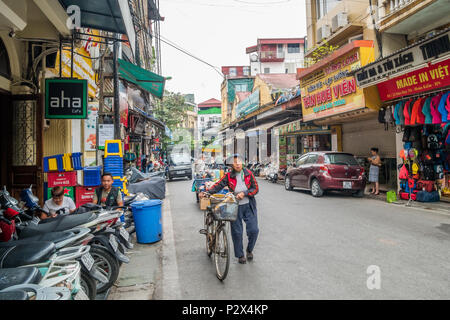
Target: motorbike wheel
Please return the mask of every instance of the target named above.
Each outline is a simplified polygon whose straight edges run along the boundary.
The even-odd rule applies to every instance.
[[[80,285],[90,300],[95,300],[97,295],[97,289],[96,282],[88,273],[83,270],[81,271],[80,284]]]
[[[102,283],[96,280],[97,293],[102,293],[109,289],[113,285],[117,279],[119,274],[119,264],[116,258],[110,254],[108,250],[97,246],[91,246],[90,252],[94,259],[94,265],[97,269],[100,272],[108,278],[108,283]]]

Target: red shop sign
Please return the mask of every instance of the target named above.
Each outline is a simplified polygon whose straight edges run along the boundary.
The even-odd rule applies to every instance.
[[[377,85],[381,100],[388,101],[400,97],[414,94],[438,89],[445,87],[450,86],[450,59],[441,62],[403,75],[378,84]]]

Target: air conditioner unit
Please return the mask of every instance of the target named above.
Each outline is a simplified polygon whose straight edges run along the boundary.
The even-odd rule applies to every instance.
[[[343,12],[341,12],[332,17],[332,32],[336,32],[339,29],[347,25],[348,24],[347,13]]]
[[[330,27],[327,25],[322,25],[317,31],[317,42],[319,42],[328,37],[331,35]]]

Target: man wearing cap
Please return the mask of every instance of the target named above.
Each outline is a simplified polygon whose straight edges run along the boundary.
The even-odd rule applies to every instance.
[[[234,248],[235,257],[239,259],[239,263],[245,264],[247,260],[253,260],[253,250],[255,246],[259,231],[258,225],[256,203],[255,196],[259,191],[257,182],[251,171],[243,168],[241,158],[237,153],[227,161],[227,165],[231,163],[232,170],[223,176],[223,178],[205,191],[211,194],[217,193],[228,186],[229,190],[234,193],[239,204],[237,221],[231,222],[231,231]],[[247,258],[245,257],[243,249],[243,226],[242,219],[246,224],[246,230],[248,238],[248,245],[246,250]],[[201,192],[199,196],[204,197],[205,193]]]

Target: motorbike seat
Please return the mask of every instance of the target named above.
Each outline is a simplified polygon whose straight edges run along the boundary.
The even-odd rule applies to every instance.
[[[14,290],[16,291],[4,292],[0,292],[0,301],[14,301],[25,300],[29,300],[27,292],[23,290]]]
[[[13,286],[23,284],[37,284],[41,281],[42,277],[41,273],[37,267],[25,267],[23,268],[10,268],[0,269],[0,290]]]
[[[56,252],[56,248],[54,242],[46,242],[24,243],[15,243],[15,241],[9,241],[11,242],[0,243],[0,268],[13,268],[35,264],[45,262]]]
[[[128,206],[136,199],[137,195],[133,195],[135,196],[130,197],[132,196],[128,196],[124,197],[124,206]]]
[[[34,225],[30,225],[23,227],[18,226],[18,230],[19,236],[22,239],[31,237],[46,233],[68,230],[79,226],[97,219],[97,214],[90,212],[80,214],[63,216],[58,218],[53,221],[42,224]]]
[[[44,233],[33,236],[26,238],[22,238],[16,241],[17,242],[24,242],[28,241],[29,242],[46,241],[56,243],[67,240],[75,235],[75,233],[71,231],[60,231],[58,232],[54,232]]]

